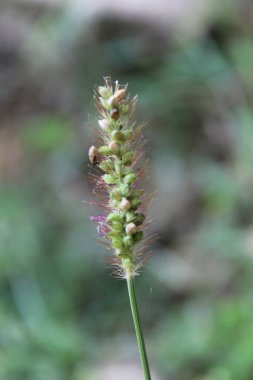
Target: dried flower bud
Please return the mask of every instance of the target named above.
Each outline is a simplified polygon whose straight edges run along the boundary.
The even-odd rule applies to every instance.
[[[126,90],[125,88],[117,91],[115,91],[114,96],[118,101],[120,101],[124,99],[125,98]]]
[[[122,201],[120,203],[120,208],[125,211],[129,209],[131,206],[131,205],[130,201],[125,198],[122,198]]]
[[[137,232],[137,226],[132,222],[130,223],[129,223],[126,225],[125,230],[127,234],[133,234]]]
[[[92,164],[95,164],[96,162],[98,151],[97,149],[94,145],[90,147],[88,153],[89,159]]]
[[[102,130],[107,131],[110,127],[110,122],[106,119],[101,119],[103,120],[98,120],[98,122]]]
[[[108,146],[112,153],[113,152],[117,152],[119,150],[119,146],[118,145],[115,141],[111,141]]]
[[[110,113],[111,118],[116,121],[117,120],[119,119],[120,115],[119,111],[117,110],[119,109],[115,109],[115,108],[111,110]]]

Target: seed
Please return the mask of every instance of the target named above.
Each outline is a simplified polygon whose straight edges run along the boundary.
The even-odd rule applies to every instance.
[[[136,179],[136,177],[135,173],[131,173],[127,174],[124,178],[124,183],[129,184],[133,183]]]
[[[124,197],[120,203],[120,208],[125,211],[129,209],[131,206],[131,205],[130,201],[125,198]]]
[[[132,222],[127,224],[125,229],[127,234],[133,234],[137,232],[137,226]]]
[[[96,160],[98,152],[97,148],[94,145],[90,147],[88,153],[89,159],[92,164],[95,164],[96,162]]]
[[[117,152],[119,150],[119,146],[118,145],[115,141],[111,141],[108,146],[112,152]]]

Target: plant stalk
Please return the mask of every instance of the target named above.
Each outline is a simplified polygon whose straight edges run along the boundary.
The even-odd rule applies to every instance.
[[[130,274],[127,278],[127,282],[129,298],[134,325],[137,340],[142,366],[144,372],[144,376],[145,380],[151,380],[151,378],[148,360],[145,345],[144,338],[141,325],[139,313],[137,303],[135,289],[135,285],[134,276]]]

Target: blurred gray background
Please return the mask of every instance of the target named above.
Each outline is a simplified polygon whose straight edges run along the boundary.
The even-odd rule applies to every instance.
[[[103,83],[103,76],[110,75],[121,83],[128,83],[130,92],[139,97],[135,120],[148,123],[144,136],[149,140],[145,153],[150,162],[150,178],[145,187],[148,192],[159,191],[148,212],[153,221],[148,232],[157,236],[151,247],[153,253],[145,269],[137,279],[137,292],[154,380],[253,380],[253,324],[253,196],[253,5],[251,1],[199,0],[114,1],[48,0],[0,0],[0,312],[0,380],[142,380],[142,376],[128,302],[125,282],[112,278],[105,250],[97,242],[96,230],[88,218],[98,210],[82,202],[93,200],[87,149],[96,140],[97,116],[93,99],[94,85]]]

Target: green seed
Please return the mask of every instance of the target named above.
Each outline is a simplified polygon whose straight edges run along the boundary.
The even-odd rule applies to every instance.
[[[141,225],[144,221],[145,219],[145,215],[141,213],[138,213],[134,219],[134,223],[137,225]]]
[[[98,150],[100,154],[105,155],[110,155],[112,154],[111,149],[107,146],[101,146]]]
[[[133,241],[132,236],[128,236],[130,235],[126,236],[123,238],[123,239],[124,246],[127,248],[129,248],[133,245]]]
[[[136,216],[135,212],[131,211],[128,211],[126,214],[126,221],[127,223],[131,222],[135,220]]]
[[[111,207],[114,208],[118,208],[119,204],[119,202],[115,199],[111,199],[110,202]]]
[[[124,228],[122,224],[123,223],[121,223],[118,221],[113,221],[112,224],[112,229],[118,232],[122,232]]]
[[[135,198],[131,200],[131,204],[133,209],[137,209],[141,204],[142,203],[140,199],[136,198]]]
[[[119,188],[121,192],[122,196],[126,197],[130,195],[131,190],[129,186],[130,185],[124,184],[120,184]]]
[[[121,161],[116,161],[114,165],[116,174],[118,177],[121,177]]]
[[[121,239],[116,237],[112,238],[111,239],[112,243],[112,247],[115,249],[122,249],[123,247],[123,243]]]
[[[108,159],[103,161],[99,164],[100,169],[104,171],[105,172],[109,172],[114,170],[114,164],[112,160]]]
[[[133,183],[134,181],[135,183],[136,177],[135,173],[130,173],[128,174],[124,177],[124,183],[129,184]]]
[[[102,176],[103,179],[105,183],[110,184],[114,184],[116,181],[115,177],[109,174],[106,174]]]
[[[115,189],[112,189],[110,193],[110,197],[111,199],[120,200],[122,196],[120,190],[117,188],[113,188]]]
[[[125,137],[123,133],[119,131],[115,131],[115,129],[111,134],[112,139],[117,142],[121,142],[124,141],[124,137]]]
[[[122,213],[114,212],[112,213],[111,213],[107,216],[107,220],[108,222],[115,221],[120,221],[124,218],[123,217]]]
[[[138,198],[144,194],[144,190],[142,189],[135,189],[137,190],[133,190],[131,193],[131,197],[132,199],[134,198]]]
[[[140,242],[143,238],[144,236],[143,231],[139,231],[137,232],[133,235],[133,239],[135,243],[136,243]]]
[[[121,110],[123,114],[127,114],[129,110],[129,105],[123,105],[121,109]]]
[[[123,164],[128,165],[132,163],[134,154],[132,153],[134,152],[128,152],[124,154],[122,158],[122,160]]]

